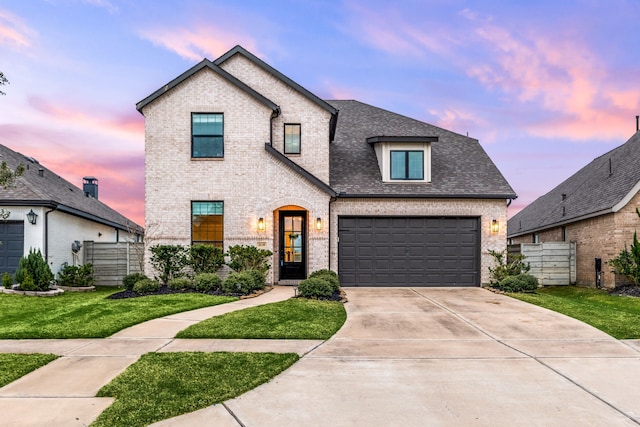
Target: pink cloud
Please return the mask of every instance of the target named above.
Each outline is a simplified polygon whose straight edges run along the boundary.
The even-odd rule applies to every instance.
[[[153,43],[176,53],[183,58],[193,61],[199,61],[204,57],[215,59],[235,45],[240,44],[258,56],[262,56],[253,37],[249,35],[252,31],[239,27],[235,21],[234,25],[226,24],[224,19],[219,19],[215,27],[209,22],[198,22],[202,18],[187,18],[191,23],[185,27],[174,27],[166,24],[140,31],[140,35]],[[220,10],[217,14],[225,15],[232,12]],[[234,22],[230,20],[226,22]]]
[[[22,19],[11,13],[5,10],[0,9],[0,45],[5,45],[20,50],[31,46],[31,40],[36,34],[36,32],[27,26]]]
[[[37,96],[33,96],[28,99],[28,104],[35,110],[41,113],[45,114],[58,121],[72,124],[76,127],[93,130],[98,129],[102,132],[131,136],[143,140],[144,136],[144,118],[135,111],[125,113],[105,111],[104,112],[91,108],[92,114],[88,114],[74,107],[70,107],[63,105],[59,100],[54,104],[43,98]]]

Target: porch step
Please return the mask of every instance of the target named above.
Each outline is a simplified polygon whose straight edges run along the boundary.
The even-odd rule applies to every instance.
[[[287,286],[298,286],[301,281],[302,280],[279,280],[278,283],[278,285]]]

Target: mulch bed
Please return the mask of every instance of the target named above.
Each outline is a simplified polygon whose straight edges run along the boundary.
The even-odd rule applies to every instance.
[[[623,286],[615,288],[608,292],[612,295],[625,296],[637,297],[640,297],[640,286],[626,285],[628,286]]]
[[[223,292],[219,290],[206,292],[202,292],[194,290],[178,290],[172,289],[165,285],[166,286],[161,286],[157,292],[139,294],[131,290],[125,290],[112,294],[106,298],[111,299],[122,299],[153,295],[179,294],[192,293],[198,293],[217,296],[231,296],[243,298],[248,298],[257,296],[270,291],[273,287],[267,286],[262,290],[256,292],[249,295],[223,293]]]

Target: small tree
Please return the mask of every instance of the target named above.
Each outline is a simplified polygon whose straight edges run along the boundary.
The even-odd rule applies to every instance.
[[[488,252],[494,259],[496,266],[488,268],[492,278],[491,283],[493,285],[497,284],[507,277],[510,276],[516,276],[522,273],[527,273],[530,269],[530,264],[524,262],[525,256],[521,254],[513,255],[509,255],[506,250],[501,252],[490,250]]]
[[[5,189],[10,188],[15,186],[15,180],[24,174],[25,167],[22,163],[18,165],[15,170],[12,170],[4,160],[0,164],[0,185]]]
[[[224,253],[220,248],[204,244],[190,246],[189,257],[189,263],[196,275],[204,273],[216,273],[224,264]]]
[[[32,279],[36,289],[37,290],[45,291],[49,289],[49,284],[55,278],[49,266],[43,257],[40,250],[36,250],[30,249],[29,254],[21,258],[15,274],[15,280],[22,284],[25,279]]]
[[[637,232],[634,232],[632,244],[629,251],[625,243],[625,247],[618,255],[618,256],[608,261],[608,264],[613,267],[612,273],[626,276],[635,286],[640,285],[640,242],[638,241]],[[637,207],[636,212],[640,218],[640,211]]]
[[[239,272],[249,270],[257,270],[265,274],[269,270],[270,266],[267,260],[273,253],[269,250],[263,249],[259,249],[254,246],[234,245],[236,246],[230,246],[227,254],[230,259],[227,265],[234,271]]]
[[[169,280],[180,275],[184,267],[188,265],[188,248],[180,245],[156,245],[149,247],[152,254],[150,261],[154,268],[159,274],[157,277],[165,286]]]

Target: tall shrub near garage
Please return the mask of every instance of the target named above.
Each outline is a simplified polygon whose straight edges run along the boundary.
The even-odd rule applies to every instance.
[[[638,240],[637,231],[635,231],[631,245],[628,250],[626,244],[624,249],[614,258],[607,262],[608,264],[613,267],[612,273],[624,275],[636,286],[640,286],[640,241]],[[640,218],[640,209],[636,208],[636,212]]]
[[[40,250],[30,249],[29,254],[20,259],[15,275],[14,275],[16,282],[23,283],[26,277],[32,279],[36,289],[34,290],[44,291],[48,290],[50,282],[55,278],[51,271]]]

